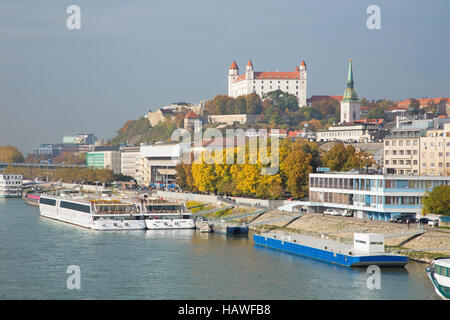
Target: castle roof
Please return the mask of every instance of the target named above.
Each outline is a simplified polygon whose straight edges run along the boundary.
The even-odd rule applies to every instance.
[[[249,66],[253,68],[253,65],[250,59],[247,64],[247,66]]]
[[[306,64],[304,60],[303,59],[300,65],[306,67]]]
[[[300,75],[299,72],[254,72],[254,79],[270,79],[277,80],[296,79],[300,79]],[[236,78],[235,82],[238,82],[246,79],[246,75],[244,74]]]
[[[296,66],[295,71],[296,72],[300,72],[300,70],[298,66]]]

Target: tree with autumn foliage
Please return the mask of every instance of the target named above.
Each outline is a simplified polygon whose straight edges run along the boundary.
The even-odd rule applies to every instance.
[[[9,145],[7,146],[0,146],[0,162],[8,163],[15,162],[24,162],[24,158],[21,152],[14,146]]]
[[[336,143],[331,149],[324,153],[321,159],[322,164],[324,167],[328,167],[332,171],[348,171],[352,169],[359,169],[374,165],[375,163],[373,156],[367,153],[362,151],[358,151],[351,145],[346,146],[342,143]]]

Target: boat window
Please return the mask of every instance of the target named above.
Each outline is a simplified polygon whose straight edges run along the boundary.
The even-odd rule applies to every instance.
[[[77,203],[74,203],[65,201],[61,201],[60,206],[62,208],[64,208],[82,212],[89,213],[90,213],[90,206]]]
[[[39,201],[42,204],[53,206],[57,205],[56,204],[56,200],[52,199],[44,198],[41,197]]]

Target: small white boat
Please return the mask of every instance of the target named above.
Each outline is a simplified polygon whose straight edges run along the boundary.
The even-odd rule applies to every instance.
[[[427,274],[431,281],[434,287],[436,292],[442,299],[446,300],[450,300],[450,257],[446,257],[444,258],[438,258],[433,261],[431,266],[426,269]]]
[[[199,227],[200,232],[204,233],[208,233],[212,232],[212,227],[207,220],[200,222]]]

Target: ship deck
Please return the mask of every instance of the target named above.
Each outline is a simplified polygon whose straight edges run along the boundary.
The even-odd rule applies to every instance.
[[[304,246],[338,253],[346,255],[359,256],[364,256],[387,255],[384,253],[370,253],[358,251],[354,249],[353,244],[338,242],[333,240],[327,239],[304,235],[298,234],[286,234],[279,232],[271,232],[267,233],[262,233],[260,236],[298,244]]]

